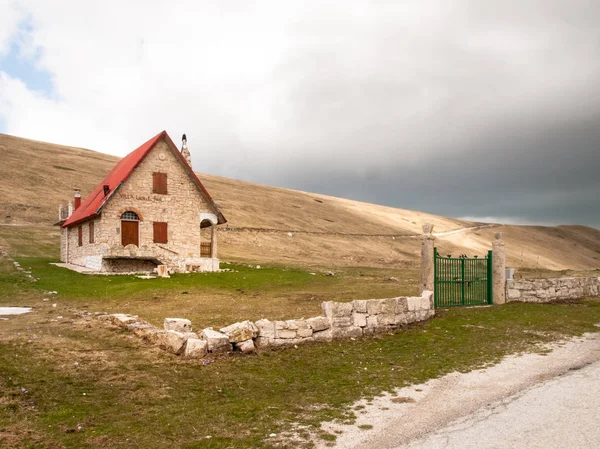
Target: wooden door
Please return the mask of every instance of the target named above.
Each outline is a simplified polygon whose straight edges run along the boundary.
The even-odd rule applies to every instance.
[[[139,221],[121,221],[121,227],[122,245],[125,246],[129,244],[135,245],[139,247]]]

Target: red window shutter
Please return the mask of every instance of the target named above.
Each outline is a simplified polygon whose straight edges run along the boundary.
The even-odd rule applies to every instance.
[[[167,173],[153,172],[153,193],[162,194],[168,194],[167,185]]]
[[[82,227],[80,224],[78,227],[78,246],[82,246],[83,244],[83,240]]]
[[[89,225],[89,243],[93,243],[95,242],[94,227],[94,222],[90,222]]]
[[[154,243],[168,243],[168,227],[166,222],[153,222],[154,238]]]

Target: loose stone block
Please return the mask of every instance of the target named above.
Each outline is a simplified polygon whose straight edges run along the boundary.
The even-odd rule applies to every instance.
[[[273,338],[258,336],[254,341],[255,346],[258,348],[264,348],[271,347],[272,345]]]
[[[246,341],[253,338],[257,337],[259,333],[258,327],[253,323],[247,320],[246,321],[235,323],[231,325],[224,328],[220,329],[221,332],[229,337],[230,342],[234,343]]]
[[[129,324],[133,324],[134,323],[139,322],[139,318],[137,315],[119,314],[112,314],[110,316],[113,323],[120,326],[125,327]]]
[[[352,303],[354,312],[361,313],[367,313],[367,300],[353,300]]]
[[[298,338],[307,338],[312,336],[313,332],[312,328],[309,325],[305,320],[291,320],[290,323],[290,329],[291,329],[293,325],[296,329],[296,331]]]
[[[367,314],[370,315],[375,315],[380,313],[381,311],[381,300],[377,299],[372,299],[367,301]]]
[[[208,350],[208,343],[206,340],[195,338],[189,338],[186,342],[183,355],[189,358],[198,358],[203,357],[207,354]]]
[[[262,319],[255,322],[255,324],[258,329],[258,337],[275,338],[275,323],[267,319]]]
[[[322,307],[325,315],[331,320],[333,318],[351,317],[353,307],[351,303],[346,303],[327,301],[322,303]]]
[[[420,308],[421,297],[408,297],[407,299],[408,309],[411,313],[412,312]]]
[[[395,324],[395,315],[393,314],[386,313],[384,314],[379,314],[377,317],[378,325],[381,326],[386,326]]]
[[[332,318],[331,321],[331,327],[334,328],[338,328],[352,326],[353,324],[353,320],[352,316],[347,316],[349,317],[342,317]]]
[[[330,324],[329,320],[325,317],[319,316],[320,317],[315,317],[307,319],[306,321],[309,325],[312,328],[313,332],[317,332],[329,329],[330,325]]]
[[[331,329],[327,329],[322,331],[314,332],[312,338],[317,342],[328,342],[332,341],[333,337]]]
[[[208,345],[208,351],[212,353],[222,352],[226,352],[231,350],[231,345],[228,336],[222,333],[216,331],[210,328],[202,330],[201,338],[207,341]]]
[[[275,328],[275,330],[279,330],[288,329],[288,323],[284,321],[276,321],[274,322]]]
[[[388,299],[383,299],[379,300],[380,305],[379,306],[379,314],[392,315],[396,314],[395,313],[396,307],[396,302],[395,298],[386,298]]]
[[[370,328],[374,328],[378,327],[378,319],[377,315],[371,315],[367,316],[367,327]]]
[[[332,338],[349,338],[353,337],[354,338],[363,336],[363,330],[361,327],[351,326],[350,327],[336,328],[331,328]]]
[[[174,330],[180,332],[192,332],[192,326],[191,321],[187,319],[177,318],[164,318],[164,329],[168,331],[169,330]]]
[[[412,323],[416,321],[417,321],[415,312],[407,312],[405,315],[407,322],[408,323]]]
[[[294,339],[298,336],[296,330],[288,329],[276,329],[275,339]]]
[[[405,312],[394,316],[394,325],[399,326],[403,326],[409,323],[408,322]]]
[[[407,298],[405,297],[397,297],[396,300],[395,314],[400,314],[404,313],[408,311],[408,305]]]
[[[187,339],[186,335],[184,333],[172,330],[169,330],[162,334],[162,342],[161,346],[169,352],[176,354],[180,354],[183,352]]]
[[[244,353],[251,353],[256,351],[256,348],[252,339],[251,339],[241,342],[237,342],[235,345],[236,349],[237,349]]]
[[[432,309],[434,306],[434,293],[433,291],[425,290],[422,293],[421,299],[422,298],[421,308],[426,309]]]
[[[132,325],[131,325],[130,329],[133,331],[134,335],[141,338],[145,338],[146,334],[151,333],[158,331],[158,329],[154,326],[149,324],[143,323],[136,323]]]
[[[365,313],[354,313],[353,316],[353,325],[356,326],[361,327],[365,327],[367,324],[367,314]]]

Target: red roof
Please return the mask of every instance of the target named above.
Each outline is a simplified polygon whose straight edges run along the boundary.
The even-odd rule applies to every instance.
[[[219,224],[225,223],[226,219],[223,216],[207,191],[183,157],[169,136],[166,131],[162,131],[123,158],[117,164],[111,171],[94,189],[82,202],[80,206],[62,225],[62,227],[69,227],[97,217],[100,213],[103,206],[111,197],[114,192],[123,182],[127,180],[136,167],[140,164],[151,150],[155,147],[157,143],[164,139],[168,146],[180,161],[189,173],[192,180],[201,191],[216,213]],[[105,184],[110,188],[105,196],[104,189]]]

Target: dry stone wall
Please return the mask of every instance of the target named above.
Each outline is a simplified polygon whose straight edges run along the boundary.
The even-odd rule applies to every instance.
[[[326,342],[341,338],[353,338],[388,332],[408,324],[425,320],[434,316],[433,301],[433,292],[425,291],[421,297],[401,297],[381,299],[357,300],[345,303],[328,301],[321,304],[325,315],[311,318],[281,321],[262,319],[255,322],[245,321],[232,324],[217,331],[211,328],[204,329],[199,333],[193,333],[191,323],[188,319],[174,318],[165,318],[164,329],[160,329],[140,319],[136,316],[122,314],[104,315],[102,318],[134,332],[134,334],[172,353],[189,357],[203,357],[210,353],[224,353],[234,350],[245,352],[253,352],[258,348],[268,348],[294,346],[311,342]]]
[[[600,277],[563,277],[559,278],[524,280],[508,280],[506,283],[506,292],[507,302],[524,302],[543,303],[561,300],[600,296]]]

